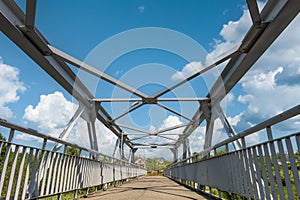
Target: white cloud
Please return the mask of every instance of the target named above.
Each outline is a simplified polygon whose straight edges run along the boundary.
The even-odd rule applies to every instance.
[[[189,63],[183,67],[182,71],[177,71],[174,75],[173,74],[171,78],[173,81],[186,79],[187,78],[193,74],[199,71],[204,68],[201,62],[192,62],[190,63]]]
[[[3,63],[1,56],[0,58],[0,81],[1,85],[0,90],[0,115],[5,118],[12,118],[14,115],[10,108],[9,109],[8,104],[18,102],[20,97],[18,94],[21,92],[24,92],[26,89],[23,83],[20,81],[19,76],[20,73],[18,69],[12,66]]]
[[[34,107],[35,106],[30,105],[25,108],[25,113],[22,119],[35,123],[40,130],[44,132],[54,134],[52,135],[58,136],[60,131],[64,128],[74,113],[77,106],[71,102],[66,100],[61,92],[54,92],[53,94],[43,95],[40,96],[40,100],[38,104]]]
[[[300,75],[299,71],[300,53],[300,42],[298,34],[300,31],[300,18],[298,15],[294,20],[287,28],[256,63],[246,75],[242,79],[239,83],[244,94],[235,93],[238,102],[247,105],[246,110],[234,117],[229,118],[239,131],[243,130],[250,127],[250,125],[256,124],[269,118],[294,106],[299,104],[300,94]],[[214,49],[207,57],[207,63],[210,57],[215,57],[223,53],[230,48],[240,43],[252,24],[250,14],[248,10],[244,10],[242,16],[236,21],[231,21],[224,25],[219,35],[224,39],[222,40],[216,40]],[[259,1],[259,7],[260,9],[265,5]],[[251,138],[260,138],[255,136],[254,136]]]
[[[46,95],[41,95],[39,103],[36,106],[30,105],[26,107],[24,117],[23,115],[24,120],[28,121],[30,125],[37,127],[37,130],[43,133],[52,135],[58,137],[63,130],[66,126],[73,115],[78,106],[78,105],[71,102],[67,100],[61,92],[56,92]],[[111,155],[115,145],[116,137],[113,133],[102,124],[96,120],[96,135],[97,133],[99,151],[104,154]],[[85,147],[90,148],[90,143],[88,135],[87,123],[82,119],[80,118],[77,122],[70,134],[65,140]],[[17,139],[24,139],[22,140],[32,139],[25,134],[21,134],[17,136]]]

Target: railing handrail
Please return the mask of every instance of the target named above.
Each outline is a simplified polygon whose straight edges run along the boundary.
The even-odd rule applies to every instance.
[[[4,121],[0,121],[0,126],[2,126],[8,128],[25,133],[36,137],[41,138],[48,141],[48,140],[67,146],[76,148],[90,153],[99,156],[103,156],[104,158],[108,158],[113,160],[114,161],[124,162],[127,164],[133,165],[133,166],[141,168],[140,166],[136,165],[133,163],[131,163],[126,160],[115,158],[101,153],[92,149],[86,148],[73,143],[68,142],[56,137],[49,135],[44,134],[39,132],[35,130],[30,128],[26,128],[16,124],[10,122]]]
[[[300,104],[296,106],[279,114],[267,120],[239,133],[234,136],[222,141],[223,142],[218,143],[211,147],[207,148],[200,152],[183,160],[179,162],[174,163],[168,166],[167,168],[171,167],[179,163],[184,162],[194,157],[198,156],[205,155],[209,152],[220,147],[238,140],[252,134],[262,130],[266,128],[286,120],[296,116],[300,114]],[[286,137],[285,135],[283,138]]]

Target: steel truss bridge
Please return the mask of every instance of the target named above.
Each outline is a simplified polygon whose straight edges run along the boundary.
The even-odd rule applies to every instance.
[[[8,142],[0,141],[0,149],[4,152],[3,156],[4,162],[1,169],[0,186],[0,195],[8,199],[33,199],[61,194],[72,191],[76,192],[80,189],[85,189],[95,186],[99,186],[116,181],[122,181],[145,174],[146,170],[133,165],[135,152],[141,148],[168,148],[174,157],[174,163],[165,170],[164,174],[174,180],[193,189],[211,193],[213,189],[218,189],[220,198],[225,191],[233,198],[238,195],[246,198],[257,199],[300,199],[299,166],[293,152],[299,152],[300,146],[300,133],[295,133],[273,140],[272,126],[299,115],[300,111],[300,105],[294,107],[259,124],[239,133],[235,133],[221,107],[220,103],[238,82],[278,37],[298,14],[300,7],[300,0],[269,0],[260,13],[256,0],[246,0],[251,16],[252,24],[239,47],[205,68],[199,71],[173,86],[150,96],[122,82],[55,47],[48,42],[35,25],[36,9],[36,0],[27,0],[25,14],[13,0],[0,0],[0,30],[25,53],[79,102],[79,107],[58,139],[5,121],[0,121],[0,125],[10,130]],[[187,124],[180,125],[154,132],[150,132],[133,127],[118,123],[121,118],[147,104],[154,104],[187,120]],[[226,65],[206,96],[198,98],[163,98],[164,95],[227,61]],[[77,67],[138,97],[135,98],[118,98],[102,99],[94,96],[68,65]],[[95,124],[97,119],[119,138],[112,158],[102,154],[97,141]],[[87,122],[90,150],[65,141],[79,117]],[[189,137],[202,123],[206,123],[206,131],[203,151],[196,155],[191,155],[189,148]],[[199,106],[195,108],[194,116],[186,116],[161,103],[173,101],[190,101],[199,102]],[[44,141],[41,149],[13,143],[15,130],[21,132],[39,137]],[[119,116],[110,116],[101,103],[103,102],[136,102]],[[228,139],[212,146],[213,129],[216,119],[220,119],[228,135]],[[252,146],[246,146],[245,137],[260,131],[264,131],[258,134],[267,134],[268,141]],[[138,143],[133,141],[142,138],[146,138],[150,136],[170,140],[166,143]],[[168,137],[168,131],[184,128],[184,130],[177,135],[176,139]],[[80,150],[79,155],[75,156],[66,154],[68,147],[74,147]],[[139,132],[143,134],[138,138],[126,133],[127,129]],[[124,159],[124,144],[130,148],[130,158]],[[178,147],[183,147],[182,161],[178,161]],[[117,148],[120,149],[121,159],[114,158]],[[48,142],[56,144],[53,149],[46,149]],[[226,153],[221,155],[217,154],[218,149],[225,149]],[[284,182],[279,176],[284,173]],[[7,175],[9,178],[8,182],[4,181]],[[279,154],[280,158],[275,157]]]

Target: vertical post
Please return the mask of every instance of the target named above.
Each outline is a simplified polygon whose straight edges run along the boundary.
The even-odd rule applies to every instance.
[[[173,159],[174,163],[177,162],[178,158],[178,149],[176,148],[172,148],[170,149],[173,154]]]
[[[15,130],[14,129],[10,129],[10,133],[8,138],[8,142],[12,142],[14,135]]]
[[[273,140],[273,136],[271,127],[269,126],[266,128],[267,132],[268,140],[271,141]]]
[[[131,163],[134,164],[135,160],[135,154],[138,149],[137,148],[133,148],[132,150],[131,148]]]
[[[186,143],[186,139],[184,139],[183,144],[183,149],[182,154],[183,152],[182,157],[182,159],[185,160],[186,158],[186,150],[187,144]]]
[[[245,137],[243,137],[241,138],[242,144],[242,148],[245,149],[246,147]]]

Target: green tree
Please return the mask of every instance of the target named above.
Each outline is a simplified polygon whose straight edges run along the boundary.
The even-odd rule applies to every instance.
[[[68,147],[67,154],[77,156],[79,156],[79,149],[78,149],[74,147],[70,147],[69,149]]]
[[[5,141],[6,141],[6,139],[0,132],[0,140]]]

